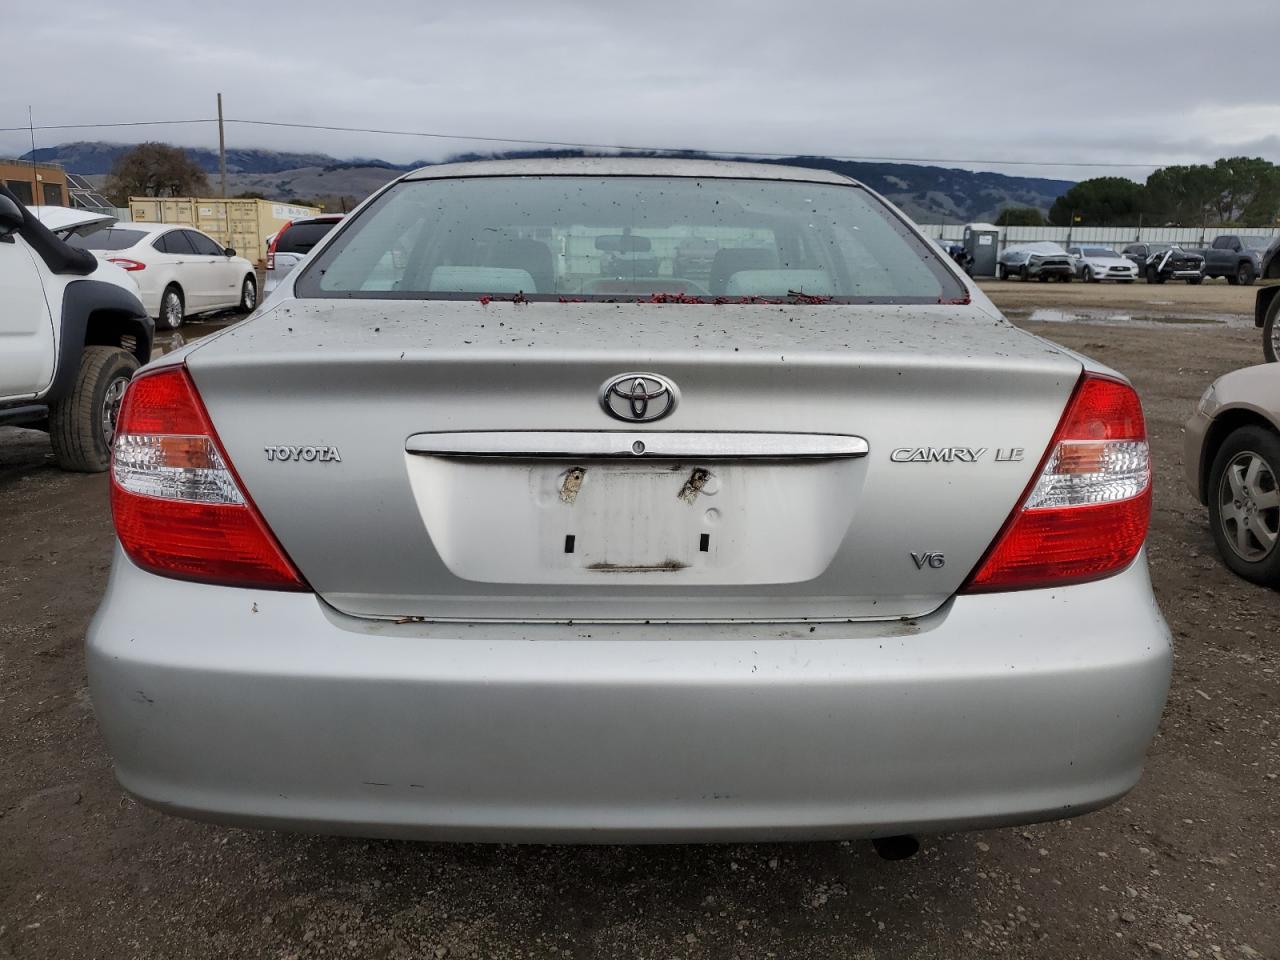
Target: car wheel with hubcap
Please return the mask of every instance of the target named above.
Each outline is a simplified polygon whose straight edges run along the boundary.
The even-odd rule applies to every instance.
[[[161,329],[174,330],[180,328],[185,318],[185,306],[182,291],[175,283],[167,287],[162,295],[158,324]]]
[[[240,310],[244,312],[252,312],[255,308],[257,304],[257,288],[256,279],[250,275],[246,275],[242,283],[242,288],[240,302]]]
[[[1029,267],[1024,263],[1020,268],[1019,273],[1020,279],[1025,282],[1030,280]]]
[[[1087,283],[1091,283],[1098,282],[1091,267],[1085,265],[1083,272],[1083,280]]]
[[[1211,526],[1215,542],[1227,566],[1243,578],[1268,586],[1280,586],[1280,487],[1276,484],[1280,471],[1280,436],[1268,429],[1252,425],[1237,429],[1227,437],[1215,457],[1209,478],[1208,495]]]
[[[997,264],[995,278],[1002,281],[1007,279],[1006,270],[1004,264]]]
[[[125,389],[140,364],[134,355],[118,347],[90,346],[84,349],[75,384],[70,392],[50,408],[50,436],[56,459],[62,469],[80,472],[102,472],[109,466],[116,426]]]

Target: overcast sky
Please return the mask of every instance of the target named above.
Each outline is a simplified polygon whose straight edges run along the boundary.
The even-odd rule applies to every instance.
[[[29,103],[37,125],[213,117],[215,92],[223,92],[226,117],[486,136],[747,151],[937,159],[949,166],[1075,179],[1111,173],[1143,179],[1151,167],[1112,169],[1074,164],[1207,162],[1223,155],[1249,154],[1280,162],[1280,0],[1214,0],[958,2],[823,0],[476,0],[442,3],[389,0],[286,2],[154,2],[61,0],[57,3],[4,3],[4,79],[0,86],[0,127],[26,126]],[[293,149],[406,161],[504,144],[228,125],[228,146]],[[216,128],[199,126],[36,131],[42,147],[80,138],[132,142],[151,139],[216,148]],[[26,133],[0,133],[0,155],[19,155],[31,146]],[[1056,166],[1004,166],[980,161],[1051,160]]]

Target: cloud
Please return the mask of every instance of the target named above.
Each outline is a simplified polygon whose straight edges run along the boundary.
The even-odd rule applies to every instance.
[[[227,0],[214,7],[167,2],[63,0],[56,18],[31,3],[6,9],[6,34],[24,39],[7,50],[6,82],[0,90],[0,127],[22,126],[30,103],[37,123],[115,122],[213,116],[215,92],[223,91],[228,117],[475,135],[749,151],[927,158],[1004,172],[1076,178],[1110,172],[1145,177],[1146,168],[1090,168],[1087,163],[1204,162],[1229,153],[1254,152],[1280,162],[1280,88],[1275,87],[1271,39],[1280,34],[1280,6],[1269,0],[1234,2],[1232,23],[1248,27],[1207,43],[1204,0],[1164,0],[1156,17],[1146,5],[1082,0],[1067,7],[998,0],[966,5],[904,0],[892,4],[807,0],[767,4],[725,0],[648,0],[643,4],[577,0],[474,0],[467,4],[399,2],[276,4]],[[230,125],[231,143],[397,160],[434,159],[482,145],[475,142]],[[73,139],[162,140],[213,147],[217,132],[207,126],[111,131],[40,131],[38,143],[49,145]],[[0,133],[0,154],[29,148],[25,135]],[[1005,166],[1015,160],[1051,160],[1047,168]]]

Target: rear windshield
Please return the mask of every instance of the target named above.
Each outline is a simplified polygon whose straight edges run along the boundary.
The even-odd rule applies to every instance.
[[[307,253],[336,225],[338,221],[310,221],[292,224],[277,238],[276,253]]]
[[[941,264],[939,253],[920,239],[881,202],[860,187],[784,181],[643,177],[539,177],[533,176],[405,181],[395,185],[352,220],[306,270],[294,288],[299,297],[459,299],[490,297],[608,301],[675,299],[684,302],[860,302],[915,303],[964,298],[966,290]]]
[[[1110,247],[1092,246],[1080,248],[1083,256],[1104,257],[1113,257],[1117,256],[1116,252]]]
[[[118,251],[134,246],[147,235],[144,231],[119,228],[107,228],[82,236],[72,236],[66,241],[73,247],[94,251]]]

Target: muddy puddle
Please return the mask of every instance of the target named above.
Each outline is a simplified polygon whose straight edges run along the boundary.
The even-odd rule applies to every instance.
[[[1078,323],[1150,328],[1166,328],[1172,326],[1206,327],[1219,326],[1246,328],[1254,326],[1252,315],[1219,313],[1215,314],[1177,313],[1165,313],[1157,311],[1118,311],[1102,309],[1077,308],[1071,309],[1043,308],[1013,308],[1002,311],[1010,320],[1052,323]]]
[[[214,334],[244,318],[241,314],[217,319],[190,321],[175,331],[165,331],[157,330],[154,337],[151,355],[152,360],[178,349],[201,338]]]

